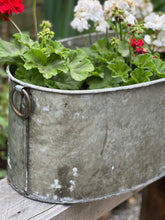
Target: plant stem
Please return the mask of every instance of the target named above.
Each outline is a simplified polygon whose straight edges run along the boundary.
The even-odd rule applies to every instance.
[[[14,21],[10,18],[8,18],[9,20],[18,31],[22,36],[22,32],[21,31]]]
[[[118,28],[117,21],[115,21],[116,31],[116,35],[118,38]]]
[[[130,60],[129,59],[131,70],[132,68],[132,51],[130,50],[132,50],[131,46],[134,36],[132,36],[129,46],[129,48]]]
[[[129,45],[129,51],[130,57],[129,61],[131,69],[132,69],[132,61],[131,63],[132,56],[131,47]]]
[[[11,22],[8,22],[7,25],[7,31],[6,36],[9,41],[11,37],[11,29],[10,28]]]
[[[98,36],[99,38],[97,30],[96,33],[96,41],[99,39]]]
[[[106,37],[107,45],[108,47],[109,37],[108,28],[106,26]]]
[[[44,41],[45,43],[44,38],[42,38],[41,45],[41,49],[45,48],[44,47]]]
[[[33,0],[33,13],[34,25],[36,38],[38,41],[38,33],[37,22],[36,9],[36,0]]]
[[[120,40],[122,40],[122,26],[120,21],[119,25],[120,33]]]
[[[89,39],[90,47],[92,44],[92,37],[90,31],[89,33]]]

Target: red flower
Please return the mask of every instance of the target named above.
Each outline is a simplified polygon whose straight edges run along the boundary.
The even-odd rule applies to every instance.
[[[139,47],[143,47],[144,45],[144,43],[142,39],[139,39],[137,42],[137,46]]]
[[[153,59],[157,59],[157,57],[155,56],[153,56]]]
[[[131,43],[131,47],[135,49],[136,49],[137,45],[136,39],[134,37]],[[131,40],[130,39],[130,41],[131,41]]]
[[[146,53],[146,50],[143,48],[144,44],[143,40],[141,39],[140,39],[136,41],[136,38],[133,38],[132,43],[130,38],[129,40],[129,44],[131,42],[131,46],[134,50],[135,51],[135,55],[144,54]]]
[[[137,48],[136,51],[138,55],[141,54],[145,54],[146,52],[147,51],[143,48]]]
[[[142,39],[139,39],[137,42],[135,38],[133,38],[131,45],[132,48],[135,49],[138,47],[140,47],[140,48],[144,46],[144,43]],[[131,41],[131,40],[132,39],[128,40]]]
[[[4,18],[3,19],[8,21],[8,17],[12,16],[13,13],[17,14],[18,13],[22,13],[24,9],[24,5],[20,3],[22,3],[22,0],[0,0],[0,17]]]

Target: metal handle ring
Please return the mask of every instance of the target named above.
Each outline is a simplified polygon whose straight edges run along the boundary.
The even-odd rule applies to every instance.
[[[21,89],[21,93],[26,97],[28,104],[28,109],[27,113],[24,114],[18,111],[15,106],[13,102],[13,99],[14,93],[18,90],[15,88],[14,87],[10,93],[10,98],[9,96],[10,104],[13,110],[18,116],[26,119],[27,118],[30,116],[32,107],[31,100],[27,91],[23,88]]]

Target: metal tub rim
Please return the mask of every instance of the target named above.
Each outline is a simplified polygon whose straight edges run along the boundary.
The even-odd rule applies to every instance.
[[[23,86],[23,87],[27,87],[32,89],[46,92],[62,94],[69,95],[78,95],[95,94],[111,92],[115,92],[119,91],[130,90],[135,89],[142,88],[154,85],[156,84],[165,82],[165,78],[163,78],[147,82],[137,84],[127,85],[129,86],[124,86],[109,88],[98,89],[88,90],[66,90],[56,89],[44,87],[39,86],[28,83],[26,83],[22,81],[17,79],[11,74],[9,66],[7,66],[6,70],[9,80],[11,80]]]

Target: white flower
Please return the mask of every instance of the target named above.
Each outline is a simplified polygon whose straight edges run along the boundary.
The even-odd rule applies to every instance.
[[[158,35],[156,40],[153,41],[153,45],[157,46],[158,47],[165,47],[165,31],[161,31]]]
[[[71,21],[71,26],[75,29],[76,29],[80,32],[85,31],[83,30],[88,30],[89,29],[89,25],[87,21],[88,20],[83,19],[85,18],[80,18],[80,19],[77,17],[76,16],[72,22]]]
[[[151,13],[149,16],[145,17],[144,22],[145,22],[144,26],[149,29],[152,29],[154,31],[158,31],[165,30],[165,15],[160,16],[154,13]]]
[[[112,11],[113,9],[117,7],[119,9],[124,11],[125,13],[126,18],[125,21],[130,24],[135,24],[135,20],[136,20],[135,16],[133,15],[134,7],[133,0],[107,0],[106,2],[105,0],[104,6],[104,10],[107,18],[111,17]]]
[[[157,15],[153,12],[154,13],[152,13],[149,15],[145,17],[144,21],[147,22],[151,21],[152,23],[155,19],[156,20],[160,17]]]
[[[100,2],[95,0],[95,2],[94,0],[90,7],[89,14],[90,12],[90,17],[89,19],[95,22],[101,20],[99,19],[103,19],[104,15],[104,12],[102,7],[100,3]]]
[[[165,31],[165,15],[163,15],[161,16],[162,22],[162,30]]]
[[[126,16],[125,21],[129,24],[134,25],[135,24],[135,20],[136,20],[135,16],[131,14],[126,11],[125,14]]]
[[[123,10],[127,10],[133,6],[133,0],[107,0],[106,2],[105,0],[104,6],[104,10],[109,11],[117,7],[118,8]]]
[[[162,42],[159,40],[154,40],[153,42],[153,46],[154,45],[158,47],[162,47]]]
[[[71,22],[71,26],[75,29],[76,29],[81,32],[85,29],[87,30],[89,28],[88,21],[90,20],[94,22],[94,23],[104,19],[104,12],[102,6],[98,0],[79,0],[77,4],[74,9],[75,15],[75,17],[73,21]],[[80,28],[79,26],[80,24]]]
[[[136,19],[133,14],[134,8],[133,0],[107,0],[106,2],[105,0],[104,6],[105,16],[107,19],[112,17],[112,13],[113,9],[117,7],[118,9],[123,10],[126,17],[125,21],[130,24],[135,24],[135,19]]]
[[[150,35],[145,35],[144,40],[148,45],[151,45],[151,39]]]
[[[103,19],[101,20],[100,20],[96,26],[96,31],[106,33],[106,29],[110,27],[109,26],[107,22]]]
[[[137,19],[141,19],[141,20],[145,18],[143,17],[145,17],[152,13],[153,11],[153,4],[151,2],[147,2],[144,0],[134,0],[135,8],[134,14]]]
[[[141,9],[143,17],[145,17],[151,13],[153,12],[153,4],[151,3],[147,3],[143,4],[143,7]]]
[[[78,11],[79,16],[87,20],[90,20],[95,22],[98,21],[103,18],[104,14],[104,12],[102,8],[102,6],[98,0],[79,0],[78,3],[73,11],[77,13]]]

